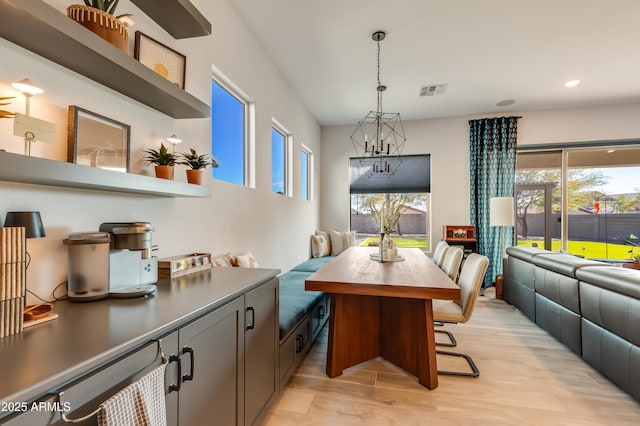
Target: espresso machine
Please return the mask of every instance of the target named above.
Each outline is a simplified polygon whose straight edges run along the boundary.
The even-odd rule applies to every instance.
[[[149,222],[109,222],[100,224],[99,231],[110,234],[109,263],[109,297],[122,298],[128,298],[145,296],[156,291],[158,261],[156,257],[151,255],[152,250],[157,249],[152,244],[151,235],[154,229]]]

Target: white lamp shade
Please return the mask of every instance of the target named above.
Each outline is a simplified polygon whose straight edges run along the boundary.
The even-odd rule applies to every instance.
[[[42,89],[36,86],[32,81],[27,78],[25,78],[17,82],[12,83],[12,86],[27,96],[31,96],[44,93]]]
[[[490,199],[490,226],[514,226],[514,197],[494,197]]]

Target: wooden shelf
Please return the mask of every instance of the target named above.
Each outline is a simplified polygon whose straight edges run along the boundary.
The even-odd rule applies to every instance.
[[[0,152],[0,181],[14,182],[52,186],[149,195],[168,197],[195,197],[206,198],[211,196],[211,187],[196,185],[129,173],[123,173],[80,165],[4,152]]]
[[[80,25],[41,0],[0,0],[0,36],[7,40],[95,81],[141,103],[177,119],[186,118],[209,118],[212,112],[209,106],[159,75]],[[182,0],[173,0],[182,4],[189,2]]]
[[[142,10],[176,39],[204,36],[211,34],[211,25],[207,20],[195,7],[189,0],[130,0]]]

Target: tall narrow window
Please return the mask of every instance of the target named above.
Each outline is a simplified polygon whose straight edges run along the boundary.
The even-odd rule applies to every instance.
[[[279,194],[286,194],[286,178],[287,180],[286,171],[286,137],[285,132],[275,127],[272,127],[272,192]]]
[[[310,175],[312,167],[311,163],[312,159],[312,155],[310,151],[303,146],[301,152],[301,198],[304,200],[311,200],[311,175]]]
[[[221,166],[212,169],[212,178],[240,185],[246,185],[247,137],[248,103],[224,85],[213,79],[212,84],[212,153],[218,160]]]

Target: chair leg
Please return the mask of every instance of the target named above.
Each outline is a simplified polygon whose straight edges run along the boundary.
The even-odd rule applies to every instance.
[[[446,330],[434,330],[434,332],[439,333],[446,334],[450,340],[450,344],[449,342],[436,342],[436,346],[450,347],[454,347],[457,346],[457,342],[455,338],[451,332]]]
[[[453,356],[461,357],[465,359],[469,365],[472,371],[471,373],[467,372],[445,371],[438,370],[438,374],[443,375],[447,375],[468,377],[472,377],[477,378],[480,374],[478,369],[476,365],[470,356],[462,353],[451,352],[447,351],[442,351],[436,350],[437,354]]]

